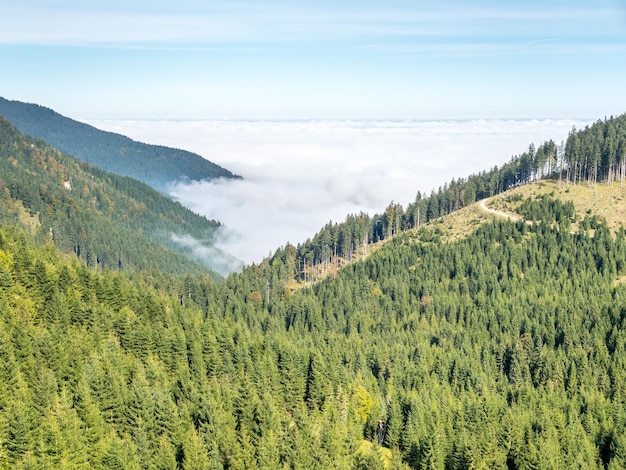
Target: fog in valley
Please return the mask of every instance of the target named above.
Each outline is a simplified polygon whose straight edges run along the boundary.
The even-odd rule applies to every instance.
[[[391,201],[405,205],[414,200],[417,192],[428,193],[454,178],[458,178],[502,165],[514,155],[526,151],[530,143],[538,145],[551,138],[559,145],[573,127],[583,128],[588,122],[567,120],[381,121],[325,120],[283,121],[201,121],[91,120],[90,124],[102,129],[120,133],[140,141],[190,150],[242,176],[242,180],[219,180],[177,184],[171,188],[171,195],[192,210],[224,224],[218,235],[218,247],[246,263],[257,262],[287,242],[297,245],[313,235],[329,221],[342,222],[349,213],[365,212],[371,214],[382,212]]]

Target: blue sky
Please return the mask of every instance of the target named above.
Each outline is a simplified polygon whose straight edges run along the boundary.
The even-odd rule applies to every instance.
[[[44,105],[75,118],[152,118],[169,119],[272,118],[466,119],[471,118],[597,118],[626,112],[626,0],[563,1],[479,1],[441,0],[437,2],[386,0],[285,1],[233,1],[23,0],[4,6],[0,21],[0,58],[4,67],[0,77],[0,96]]]

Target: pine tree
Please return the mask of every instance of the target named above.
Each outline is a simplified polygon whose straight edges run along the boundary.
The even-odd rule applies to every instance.
[[[166,435],[162,435],[156,439],[156,449],[150,465],[150,470],[169,470],[178,468],[178,464],[176,458],[176,449],[172,443]]]
[[[10,466],[14,466],[20,462],[33,448],[33,444],[34,430],[36,426],[35,418],[30,407],[25,402],[18,398],[10,404],[6,414],[6,431],[5,445],[7,452],[7,459]]]
[[[206,446],[201,436],[200,436],[193,425],[188,431],[183,446],[184,455],[182,468],[185,470],[208,470],[210,467],[210,461]]]

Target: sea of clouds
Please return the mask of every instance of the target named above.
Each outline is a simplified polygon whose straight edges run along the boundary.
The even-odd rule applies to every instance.
[[[211,120],[202,121],[92,120],[88,122],[101,129],[121,133],[139,141],[190,150],[242,176],[241,180],[216,180],[174,185],[171,189],[171,195],[192,210],[225,224],[218,235],[218,248],[247,263],[257,262],[288,242],[296,245],[311,237],[329,221],[342,222],[349,213],[365,212],[372,215],[383,211],[392,200],[405,205],[413,201],[418,191],[428,193],[454,178],[465,177],[507,162],[511,157],[527,150],[531,142],[537,146],[550,138],[560,145],[573,127],[582,128],[589,122],[561,119],[553,120],[388,121],[328,120],[277,121]]]

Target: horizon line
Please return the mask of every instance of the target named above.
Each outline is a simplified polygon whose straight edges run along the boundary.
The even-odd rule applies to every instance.
[[[552,117],[471,117],[413,118],[389,117],[266,117],[197,117],[193,118],[177,117],[77,117],[72,119],[90,121],[127,121],[162,122],[379,122],[406,123],[415,122],[464,122],[487,121],[558,121],[568,120],[587,121],[598,121],[617,117],[622,114],[612,114],[601,117],[574,117],[570,116]]]

